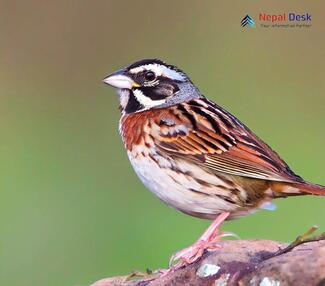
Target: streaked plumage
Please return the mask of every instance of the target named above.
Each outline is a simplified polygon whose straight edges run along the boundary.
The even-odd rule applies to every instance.
[[[120,122],[120,131],[132,165],[142,182],[165,203],[185,213],[202,218],[215,219],[220,213],[229,213],[228,218],[240,217],[264,206],[274,198],[308,194],[325,195],[325,187],[306,182],[294,173],[284,161],[267,145],[234,116],[202,95],[183,71],[159,60],[142,60],[106,78],[105,82],[118,88],[122,115]]]
[[[294,174],[283,160],[263,142],[254,135],[241,123],[227,112],[206,99],[203,98],[161,109],[156,109],[125,115],[121,118],[121,134],[126,146],[131,163],[144,184],[163,201],[179,210],[192,215],[205,218],[214,218],[222,211],[231,211],[231,217],[243,215],[262,205],[274,197],[281,197],[302,194],[298,187],[304,188],[308,187],[301,178]],[[314,193],[321,189],[317,186],[312,186],[311,191],[315,188]]]

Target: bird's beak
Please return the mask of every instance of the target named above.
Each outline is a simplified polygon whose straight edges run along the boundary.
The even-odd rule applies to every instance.
[[[103,81],[105,83],[112,86],[113,87],[121,89],[131,89],[134,87],[139,87],[140,85],[138,84],[133,80],[129,77],[124,74],[124,70],[122,69],[104,78]]]

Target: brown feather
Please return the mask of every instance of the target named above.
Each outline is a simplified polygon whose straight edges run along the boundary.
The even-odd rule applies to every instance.
[[[187,103],[183,103],[163,109],[153,109],[137,113],[125,115],[121,118],[121,133],[127,149],[131,150],[134,145],[138,144],[148,136],[153,140],[155,147],[168,156],[176,156],[179,160],[190,161],[213,173],[224,173],[236,177],[242,177],[248,192],[258,192],[254,186],[258,186],[259,190],[263,192],[269,188],[274,192],[274,196],[298,195],[300,193],[324,194],[324,188],[306,183],[290,169],[288,165],[267,145],[231,114],[206,99],[198,99]],[[297,192],[287,191],[289,187],[297,188]],[[273,184],[265,183],[260,180],[274,182]]]

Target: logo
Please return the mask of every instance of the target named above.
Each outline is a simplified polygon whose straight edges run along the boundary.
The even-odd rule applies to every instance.
[[[312,14],[306,12],[304,13],[287,12],[273,13],[260,12],[255,18],[257,27],[264,28],[310,28],[312,25]],[[247,15],[241,20],[241,27],[245,27],[247,26],[251,27],[255,27],[255,22],[251,16]]]
[[[246,15],[241,21],[241,26],[244,27],[248,25],[251,27],[255,27],[255,23],[253,19],[253,18],[248,15]]]

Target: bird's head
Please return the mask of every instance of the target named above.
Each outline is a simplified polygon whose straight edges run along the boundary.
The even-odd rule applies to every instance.
[[[193,99],[201,96],[199,92],[185,73],[174,66],[169,65],[158,59],[146,59],[144,60],[138,61],[104,78],[103,82],[116,88],[120,97],[120,105],[122,112],[127,114],[155,108],[167,107],[175,104]]]

